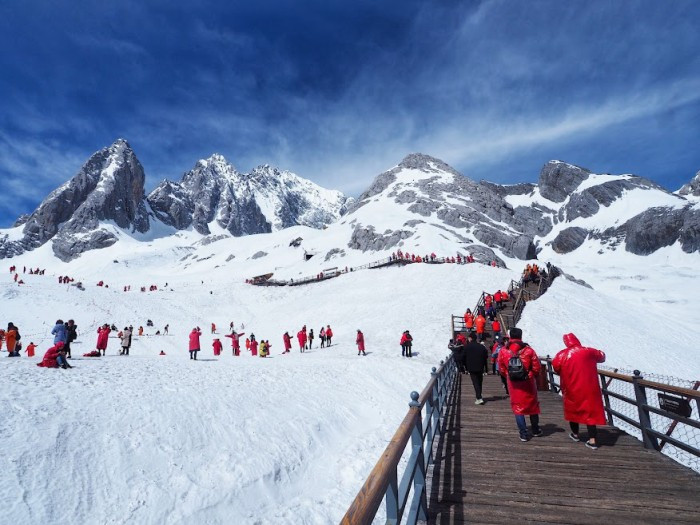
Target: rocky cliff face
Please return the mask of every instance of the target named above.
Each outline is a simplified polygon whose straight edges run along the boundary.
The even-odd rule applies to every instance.
[[[13,256],[38,247],[52,239],[55,254],[63,260],[69,260],[85,250],[104,247],[116,242],[116,236],[100,228],[100,222],[109,221],[125,231],[144,232],[149,229],[149,219],[145,203],[143,168],[126,141],[120,138],[114,144],[95,153],[83,166],[76,176],[52,192],[29,217],[23,218],[22,237],[11,241],[6,236],[0,243],[0,257]]]
[[[266,165],[259,167],[247,174],[239,173],[223,156],[215,154],[208,159],[199,161],[193,169],[185,174],[179,184],[164,180],[148,197],[149,205],[159,220],[178,229],[191,227],[203,234],[210,234],[210,224],[215,223],[235,236],[268,232],[296,225],[305,225],[319,229],[336,220],[344,211],[348,199],[339,192],[324,189],[288,171],[281,171]]]
[[[532,216],[527,212],[516,212],[502,197],[510,190],[490,183],[477,183],[461,174],[441,160],[422,154],[410,154],[398,166],[378,176],[367,191],[363,193],[349,211],[346,220],[354,220],[354,229],[348,246],[362,251],[391,249],[395,247],[410,246],[415,240],[407,240],[426,225],[444,230],[457,242],[476,245],[481,244],[498,249],[507,256],[523,259],[535,257],[534,234],[551,229],[551,222],[539,216]],[[399,228],[389,225],[383,226],[382,208],[393,215],[401,214],[405,221]],[[515,192],[524,191],[528,188],[516,188]]]
[[[698,171],[695,176],[690,182],[686,184],[677,192],[681,195],[686,196],[690,195],[691,196],[700,197],[700,171]]]

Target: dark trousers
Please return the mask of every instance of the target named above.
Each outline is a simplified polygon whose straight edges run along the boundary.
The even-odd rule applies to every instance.
[[[469,372],[470,377],[475,390],[476,398],[481,400],[482,396],[483,376],[482,372]]]
[[[519,431],[520,437],[526,438],[528,436],[527,429],[526,421],[524,415],[515,415],[516,423],[518,427]],[[533,434],[536,433],[540,430],[539,425],[539,415],[529,415]]]
[[[597,427],[594,425],[587,425],[588,435],[589,439],[597,439]],[[579,423],[575,422],[569,422],[570,427],[573,433],[577,435],[579,434],[579,427],[580,429]]]
[[[197,358],[197,354],[198,350],[190,350],[190,359],[192,359],[196,360]]]

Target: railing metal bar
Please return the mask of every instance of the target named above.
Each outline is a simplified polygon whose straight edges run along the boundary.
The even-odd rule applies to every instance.
[[[674,438],[663,433],[662,433],[650,428],[646,431],[656,437],[665,441],[669,444],[691,454],[695,456],[700,457],[700,449],[695,448],[680,441]]]
[[[648,410],[664,417],[675,420],[677,422],[691,426],[700,429],[700,422],[656,407],[644,403],[643,407]]]

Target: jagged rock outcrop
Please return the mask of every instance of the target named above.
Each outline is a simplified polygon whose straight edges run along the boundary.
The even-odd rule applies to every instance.
[[[200,160],[193,169],[183,175],[181,182],[163,181],[147,198],[156,218],[178,229],[193,228],[204,235],[210,233],[209,225],[215,222],[235,236],[269,232],[297,225],[305,225],[319,229],[338,219],[345,211],[348,199],[339,192],[324,189],[287,171],[281,171],[267,165],[260,166],[247,174],[239,173],[222,155],[214,154],[208,159]]]
[[[684,196],[691,195],[696,197],[700,197],[700,171],[698,171],[693,179],[688,183],[683,186],[678,192],[679,194]]]
[[[538,186],[541,195],[547,199],[557,203],[564,202],[571,192],[573,192],[582,182],[588,178],[591,172],[586,169],[559,161],[554,160],[545,164],[540,173]]]
[[[585,229],[578,227],[571,227],[561,230],[553,241],[551,241],[551,248],[557,253],[564,254],[575,250],[583,244],[587,237],[589,232]]]
[[[146,232],[149,228],[149,218],[145,202],[144,186],[145,176],[141,165],[128,143],[119,138],[114,144],[93,154],[73,178],[52,192],[25,221],[20,240],[9,242],[0,240],[0,257],[12,256],[40,246],[52,239],[54,251],[62,260],[69,260],[85,250],[100,248],[116,242],[116,237],[106,230],[95,233],[102,223],[109,222],[122,229],[133,232]]]

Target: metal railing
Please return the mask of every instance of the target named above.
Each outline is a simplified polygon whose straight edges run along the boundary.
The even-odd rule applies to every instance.
[[[397,525],[401,523],[405,512],[408,508],[406,523],[413,525],[419,520],[427,520],[426,474],[429,465],[433,463],[433,443],[442,433],[444,421],[443,419],[449,399],[453,393],[457,372],[453,357],[449,356],[445,362],[441,362],[439,369],[433,367],[430,380],[421,393],[412,392],[409,411],[341,521],[342,525],[368,525],[374,520],[383,498],[386,503],[386,524]],[[398,466],[409,446],[410,454],[399,482]]]
[[[692,389],[644,379],[639,370],[634,370],[633,375],[623,374],[615,371],[599,368],[598,372],[605,411],[608,424],[618,428],[640,439],[645,448],[665,453],[672,458],[700,473],[700,393],[698,389],[700,382],[694,382]],[[560,393],[562,389],[552,365],[552,359],[548,356],[542,362],[546,371],[550,391]]]

